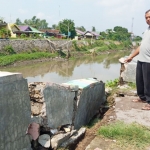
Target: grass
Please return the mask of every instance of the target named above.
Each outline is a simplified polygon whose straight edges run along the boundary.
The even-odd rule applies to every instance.
[[[30,53],[16,54],[12,55],[0,56],[0,66],[4,66],[12,64],[15,62],[20,61],[30,60],[42,58],[50,58],[55,57],[58,55],[55,53],[41,52],[36,52],[34,53]]]
[[[98,135],[100,135],[104,137],[112,139],[117,141],[117,144],[121,146],[122,147],[131,147],[136,150],[136,149],[141,150],[145,150],[143,149],[150,145],[150,141],[149,143],[150,137],[150,130],[147,128],[135,123],[130,124],[126,124],[123,122],[118,121],[118,122],[110,124],[109,125],[100,127],[100,129],[98,131]]]
[[[119,79],[116,79],[112,80],[107,80],[105,85],[107,86],[105,87],[117,87],[119,83]]]

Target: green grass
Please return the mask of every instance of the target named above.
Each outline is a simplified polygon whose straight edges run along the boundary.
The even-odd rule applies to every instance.
[[[107,80],[105,85],[107,86],[105,87],[117,87],[119,83],[119,79],[116,79],[112,80]]]
[[[135,123],[130,124],[126,124],[122,122],[118,121],[119,122],[113,123],[111,124],[106,126],[102,126],[98,131],[98,134],[104,137],[105,137],[116,140],[118,145],[125,147],[134,147],[134,149],[143,150],[144,150],[145,147],[150,146],[150,141],[149,143],[150,137],[150,130],[147,128]]]
[[[41,52],[34,52],[36,53],[32,53],[28,54],[30,53],[17,54],[4,56],[0,56],[0,66],[4,66],[12,64],[15,62],[20,61],[30,60],[42,58],[50,58],[55,57],[58,55],[55,53]]]

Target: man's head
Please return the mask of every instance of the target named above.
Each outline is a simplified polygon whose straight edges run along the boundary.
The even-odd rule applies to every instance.
[[[148,25],[150,25],[150,9],[146,11],[145,14],[145,18]]]

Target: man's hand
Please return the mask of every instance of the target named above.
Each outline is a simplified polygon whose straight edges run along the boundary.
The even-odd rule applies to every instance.
[[[123,61],[126,63],[131,62],[133,58],[132,57],[129,57]]]

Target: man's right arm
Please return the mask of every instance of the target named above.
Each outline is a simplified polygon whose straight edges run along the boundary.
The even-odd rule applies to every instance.
[[[128,58],[124,61],[125,63],[130,62],[131,62],[134,57],[138,55],[140,50],[140,45]]]

